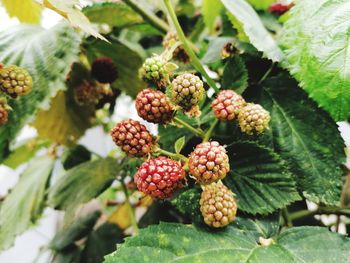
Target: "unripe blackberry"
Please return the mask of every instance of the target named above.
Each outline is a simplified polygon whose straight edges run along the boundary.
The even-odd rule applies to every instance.
[[[1,126],[7,123],[8,119],[8,109],[4,104],[0,104],[0,126]]]
[[[0,89],[13,98],[15,98],[18,96],[22,96],[28,94],[32,89],[33,83],[32,78],[26,70],[22,68],[12,65],[10,66],[1,68],[0,71]]]
[[[190,58],[183,47],[183,46],[179,45],[173,52],[173,58],[178,61],[185,63],[188,63],[190,60]],[[176,32],[168,32],[164,38],[162,43],[164,48],[168,49],[172,47],[173,45],[179,41],[179,40],[178,36]]]
[[[198,76],[189,73],[185,73],[178,76],[172,81],[172,98],[174,102],[182,108],[185,112],[189,112],[198,106],[198,104],[202,99],[204,95],[205,91],[203,85],[203,83]]]
[[[169,99],[165,94],[160,91],[149,89],[144,89],[137,95],[136,100],[136,108],[139,116],[145,120],[154,123],[165,124],[171,121],[174,115],[174,108]]]
[[[164,199],[171,197],[174,191],[178,189],[183,187],[183,183],[185,178],[185,171],[179,163],[174,160],[162,156],[155,159],[151,159],[143,163],[139,168],[137,172],[134,177],[134,180],[139,190],[140,191],[154,198]]]
[[[286,4],[285,4],[281,2],[276,2],[278,3],[274,3],[268,8],[269,12],[275,14],[279,16],[282,15],[291,9],[294,5],[294,3]]]
[[[117,69],[116,66],[111,58],[105,57],[100,57],[102,58],[97,58],[93,63],[91,67],[91,76],[99,82],[102,83],[112,83],[117,79],[118,75]]]
[[[160,82],[162,79],[166,77],[167,73],[164,67],[166,63],[166,61],[160,56],[155,55],[155,56],[146,59],[139,71],[140,75],[144,80],[149,81],[156,83]]]
[[[236,119],[239,111],[245,104],[245,100],[238,94],[232,90],[221,90],[216,99],[212,102],[212,109],[217,119],[224,121],[230,121]]]
[[[247,105],[242,108],[239,112],[238,117],[239,125],[241,129],[241,131],[250,135],[255,134],[259,134],[265,131],[268,127],[271,117],[270,118],[270,113],[264,109],[261,105],[252,103],[248,103]]]
[[[203,216],[204,222],[208,225],[212,227],[218,228],[223,227],[234,221],[237,211],[237,205],[234,196],[233,192],[221,183],[211,183],[213,184],[206,185],[201,195],[200,204],[200,210]]]
[[[127,155],[135,157],[145,157],[152,152],[155,142],[153,136],[149,132],[146,127],[139,122],[131,119],[127,119],[116,124],[116,125],[111,131],[111,136],[116,145],[120,147]]]
[[[190,174],[194,176],[199,183],[204,184],[208,184],[219,180],[225,178],[230,169],[229,160],[228,156],[226,152],[225,148],[215,141],[205,142],[198,145],[196,147],[189,157],[189,170]]]
[[[87,81],[83,81],[80,85],[74,88],[74,97],[77,104],[82,105],[96,104],[98,103],[101,96],[98,92],[97,88],[94,83],[91,83]]]

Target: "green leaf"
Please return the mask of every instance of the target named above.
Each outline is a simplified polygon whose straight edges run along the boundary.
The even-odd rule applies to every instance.
[[[225,65],[222,80],[222,89],[231,89],[238,93],[238,94],[242,94],[244,91],[248,86],[248,71],[242,58],[238,56],[233,56],[235,57],[230,58]]]
[[[42,7],[34,0],[3,0],[1,1],[4,6],[10,17],[16,17],[20,20],[19,21],[23,23],[36,24],[40,22],[41,16]],[[30,12],[27,11],[30,10]]]
[[[255,9],[260,10],[265,10],[269,8],[272,4],[276,2],[276,0],[248,0],[248,1]]]
[[[88,6],[83,9],[84,14],[87,16],[92,23],[107,24],[112,27],[122,27],[142,23],[143,21],[142,17],[127,5],[122,2],[106,2],[104,3],[98,3]]]
[[[209,29],[211,33],[214,33],[215,31],[215,21],[216,19],[220,14],[223,8],[223,6],[220,0],[203,0],[202,5],[202,10],[201,12],[204,18],[204,22],[205,24]]]
[[[293,79],[283,76],[272,78],[263,83],[263,89],[257,101],[271,113],[272,119],[270,125],[271,129],[266,136],[270,136],[274,148],[288,163],[297,180],[299,189],[306,198],[314,202],[335,205],[339,204],[343,173],[340,167],[345,160],[344,143],[336,124],[327,114],[317,107],[297,85]]]
[[[288,21],[285,23],[284,30],[280,38],[280,43],[286,54],[286,61],[285,65],[294,77],[300,82],[299,84],[306,90],[310,97],[316,101],[318,105],[328,111],[334,119],[338,121],[346,119],[350,117],[350,92],[349,88],[350,82],[349,49],[349,30],[350,24],[349,15],[348,0],[341,0],[335,1],[327,0],[317,1],[307,0],[297,2],[295,7],[291,11]]]
[[[221,0],[224,5],[231,15],[241,23],[243,27],[244,31],[252,45],[254,45],[259,51],[263,52],[265,56],[275,62],[281,61],[283,57],[283,54],[270,34],[263,25],[259,17],[251,6],[244,0],[237,0],[233,1],[229,0]]]
[[[180,138],[176,141],[174,146],[175,150],[175,151],[177,154],[180,153],[185,144],[186,140],[186,137],[184,136]]]
[[[0,250],[8,249],[13,244],[16,236],[22,233],[40,218],[44,205],[45,190],[49,180],[54,163],[54,159],[48,156],[41,157],[38,157],[32,160],[21,176],[19,181],[17,184],[1,205],[0,214]]]
[[[350,255],[350,242],[348,238],[335,233],[329,232],[326,228],[312,227],[301,227],[289,229],[275,238],[273,243],[268,246],[260,245],[258,241],[254,238],[254,232],[247,230],[241,230],[230,226],[224,229],[210,232],[190,225],[163,223],[156,226],[151,226],[146,229],[142,229],[138,235],[132,238],[127,238],[124,244],[118,247],[117,251],[106,257],[104,263],[131,262],[135,263],[152,262],[156,263],[171,262],[187,263],[198,262],[218,262],[222,263],[243,262],[267,262],[271,263],[314,262],[347,262]]]
[[[96,211],[80,217],[70,225],[64,229],[60,230],[54,237],[48,245],[50,249],[57,251],[62,251],[66,249],[72,245],[74,245],[74,242],[79,240],[83,238],[89,234],[100,217],[102,213],[99,211]]]
[[[85,146],[81,145],[77,145],[72,148],[67,149],[63,154],[61,158],[61,159],[64,169],[68,170],[82,163],[89,161],[91,158],[91,153]]]
[[[252,214],[265,214],[270,213],[291,203],[301,198],[296,189],[296,184],[292,175],[286,167],[286,163],[275,153],[267,148],[251,143],[246,142],[234,144],[227,148],[230,160],[231,171],[224,180],[224,184],[228,186],[236,195],[239,209]]]
[[[92,63],[96,58],[101,57],[110,57],[113,61],[117,68],[118,72],[118,78],[112,85],[113,88],[117,88],[125,92],[129,95],[135,97],[139,91],[145,87],[145,83],[139,78],[138,70],[142,65],[142,60],[140,56],[135,52],[127,47],[117,40],[115,39],[111,40],[112,43],[108,43],[101,41],[96,41],[92,43],[87,46],[87,54],[90,62]]]
[[[213,63],[218,61],[222,59],[221,54],[221,52],[224,47],[227,43],[231,43],[235,40],[231,37],[216,37],[210,39],[209,42],[207,50],[204,56],[201,60],[202,63],[205,64]]]
[[[79,50],[80,40],[77,34],[68,26],[64,24],[60,24],[46,31],[40,27],[23,25],[14,27],[0,33],[0,61],[6,65],[14,64],[26,68],[33,78],[34,82],[33,91],[27,95],[18,99],[10,101],[10,105],[13,109],[9,117],[9,122],[4,126],[0,128],[0,161],[4,159],[8,153],[9,144],[15,137],[23,126],[29,122],[37,111],[41,108],[47,107],[48,102],[51,97],[55,96],[58,90],[64,88],[65,77],[69,70],[70,66],[77,57]]]
[[[80,259],[80,263],[92,263],[103,262],[104,256],[114,251],[117,244],[121,243],[123,240],[123,234],[121,230],[114,224],[109,223],[105,223],[98,228],[89,235],[86,241],[85,246]]]
[[[107,158],[83,163],[69,170],[49,189],[48,204],[53,207],[59,209],[72,211],[78,206],[88,201],[102,193],[112,182],[115,177],[121,169],[121,164],[115,159],[111,158]]]

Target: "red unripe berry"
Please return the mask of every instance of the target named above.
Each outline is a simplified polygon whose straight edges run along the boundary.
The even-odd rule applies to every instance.
[[[238,94],[232,90],[221,90],[216,99],[213,100],[212,104],[212,108],[213,112],[217,119],[224,121],[230,121],[236,119],[239,111],[245,104],[245,100]]]
[[[163,199],[171,197],[175,190],[182,188],[185,177],[185,172],[181,165],[176,161],[166,157],[162,156],[155,159],[151,159],[143,163],[139,168],[137,172],[134,177],[134,180],[139,190],[140,191],[154,198]]]

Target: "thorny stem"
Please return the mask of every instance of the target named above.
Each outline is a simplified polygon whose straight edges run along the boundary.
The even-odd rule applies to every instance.
[[[191,125],[177,117],[174,117],[174,122],[182,126],[187,129],[193,133],[197,136],[202,137],[200,138],[204,138],[205,135],[203,130],[201,129],[192,127]]]
[[[292,221],[295,220],[302,218],[316,215],[321,214],[325,214],[329,215],[331,214],[348,216],[349,218],[350,214],[350,209],[341,208],[335,207],[336,208],[328,207],[321,207],[318,209],[313,211],[309,210],[303,210],[295,212],[290,214],[290,218]]]
[[[122,180],[120,180],[124,194],[125,194],[125,201],[128,207],[128,210],[131,221],[131,223],[133,227],[135,235],[136,235],[139,233],[139,229],[135,215],[135,212],[133,207],[130,202],[130,199],[127,187],[126,186],[124,181],[124,177]]]
[[[137,12],[146,20],[152,25],[156,28],[165,33],[169,31],[169,26],[161,19],[152,13],[146,10],[141,6],[139,5],[141,4],[137,3],[142,1],[128,0],[123,0],[124,2]]]
[[[218,122],[218,119],[215,119],[215,120],[211,125],[205,134],[204,139],[203,137],[203,142],[205,142],[209,140],[212,134],[212,133]]]
[[[162,149],[161,148],[157,148],[159,149],[156,149],[155,153],[159,153],[159,154],[167,156],[173,159],[180,160],[186,162],[189,160],[184,156],[185,155],[173,153]]]
[[[171,3],[170,0],[163,0],[169,15],[174,25],[177,32],[177,34],[179,38],[182,43],[185,50],[191,59],[191,62],[196,69],[198,71],[203,75],[207,82],[215,91],[218,94],[219,90],[215,83],[216,82],[211,79],[199,60],[193,50],[191,49],[190,44],[185,35],[180,25],[178,20]]]

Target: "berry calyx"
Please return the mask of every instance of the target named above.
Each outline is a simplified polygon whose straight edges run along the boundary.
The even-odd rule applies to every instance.
[[[83,81],[80,85],[74,88],[74,96],[76,103],[82,106],[85,105],[97,104],[98,103],[101,96],[99,93],[95,84],[87,81]]]
[[[175,110],[168,97],[163,93],[161,91],[149,89],[144,89],[137,95],[136,100],[136,108],[139,116],[145,120],[149,122],[161,124],[165,124],[169,123],[172,119],[174,115]]]
[[[206,185],[201,195],[200,204],[200,210],[202,214],[205,223],[209,226],[217,228],[223,227],[234,221],[237,211],[237,205],[234,196],[233,192],[221,183],[211,183],[213,184]]]
[[[176,161],[166,157],[161,156],[154,159],[151,159],[143,163],[139,168],[137,172],[134,177],[134,180],[139,190],[140,191],[154,198],[163,199],[171,197],[175,190],[182,188],[185,177],[185,172],[181,165]]]
[[[249,135],[258,134],[260,134],[265,131],[268,127],[271,117],[270,118],[270,113],[264,109],[261,105],[252,103],[248,103],[247,105],[242,108],[239,112],[238,116],[238,120],[241,131]]]
[[[160,56],[156,55],[154,56],[146,59],[139,71],[140,76],[146,81],[150,81],[157,84],[157,85],[163,82],[164,82],[164,80],[167,76],[167,70],[166,72],[165,67],[166,61]]]
[[[117,69],[116,66],[111,58],[105,57],[100,57],[102,58],[98,58],[92,63],[91,70],[91,76],[99,82],[102,83],[112,83],[117,79],[118,75]]]
[[[185,73],[176,77],[172,82],[172,98],[175,104],[179,105],[184,111],[189,113],[192,115],[199,115],[198,109],[198,103],[203,99],[205,92],[203,85],[203,83],[198,76],[190,73]]]
[[[189,157],[189,170],[190,174],[194,176],[199,183],[204,184],[209,184],[217,181],[221,179],[225,178],[230,169],[229,160],[228,156],[226,152],[225,148],[215,141],[205,142],[198,145],[196,147]]]
[[[178,61],[185,63],[188,63],[190,60],[190,58],[183,47],[183,46],[179,45],[173,52],[173,58]],[[179,42],[179,40],[178,36],[176,32],[168,32],[164,38],[162,43],[164,48],[168,49],[172,47],[175,43]]]
[[[13,65],[9,66],[0,68],[0,89],[8,95],[12,97],[12,98],[16,98],[18,96],[22,96],[27,94],[32,90],[33,84],[32,78],[28,72],[24,69]]]
[[[146,127],[139,122],[131,119],[127,119],[120,122],[116,124],[116,126],[112,129],[110,133],[113,140],[116,144],[118,146],[128,155],[134,157],[145,157],[152,152],[153,148],[155,144],[155,141],[153,137],[149,132]]]
[[[245,101],[241,96],[232,90],[221,90],[216,99],[212,102],[212,109],[217,119],[224,121],[230,121],[236,119],[240,109],[244,106],[246,102]]]

